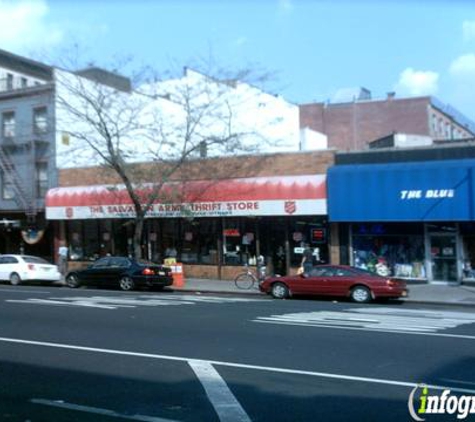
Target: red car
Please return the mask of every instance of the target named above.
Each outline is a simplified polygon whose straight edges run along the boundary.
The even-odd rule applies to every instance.
[[[320,295],[349,297],[356,302],[362,303],[371,301],[372,299],[405,297],[408,293],[405,282],[399,280],[381,276],[355,267],[339,265],[322,265],[314,267],[308,275],[301,275],[278,277],[267,277],[260,285],[260,290],[271,295],[275,298],[283,299],[295,295]]]

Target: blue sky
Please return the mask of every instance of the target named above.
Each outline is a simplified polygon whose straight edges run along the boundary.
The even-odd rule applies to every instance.
[[[211,57],[221,65],[234,68],[259,68],[276,74],[276,79],[266,88],[296,103],[342,99],[340,89],[364,86],[372,91],[373,97],[379,98],[394,90],[398,96],[434,95],[444,102],[453,105],[468,117],[475,121],[475,0],[328,1],[308,0],[86,0],[0,0],[0,47],[19,54],[40,57],[43,53],[56,59],[77,42],[84,58],[102,64],[114,63],[114,57],[132,56],[137,66],[148,64],[159,70],[167,70],[172,62],[183,66],[196,57]]]

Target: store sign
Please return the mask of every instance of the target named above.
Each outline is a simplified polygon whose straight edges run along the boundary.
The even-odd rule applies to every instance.
[[[208,217],[273,216],[306,215],[327,215],[326,175],[299,175],[297,176],[276,176],[203,181],[175,182],[166,183],[162,187],[165,197],[175,198],[176,203],[154,203],[147,214],[147,218]],[[96,185],[90,186],[66,187],[50,189],[46,196],[46,217],[50,220],[117,218],[135,218],[135,209],[124,186],[120,185]],[[136,190],[146,198],[152,185],[144,185]]]
[[[455,196],[455,189],[429,189],[425,190],[400,190],[400,200],[409,200],[426,198],[427,199],[452,198],[456,197]]]
[[[462,160],[447,160],[420,162],[353,165],[337,165],[329,169],[328,176],[329,217],[332,222],[356,222],[451,221],[470,221],[475,220],[475,163],[475,159],[464,159]]]
[[[239,229],[224,229],[223,232],[224,236],[229,237],[240,237],[240,233]]]
[[[146,217],[151,218],[204,217],[227,217],[250,216],[276,216],[289,215],[289,212],[285,211],[284,201],[275,200],[267,201],[244,201],[222,202],[199,202],[187,204],[156,204],[152,205]],[[126,204],[122,205],[99,205],[68,207],[46,207],[47,219],[53,220],[70,219],[91,219],[114,218],[135,218],[135,210],[133,205]],[[295,212],[291,215],[326,215],[326,200],[319,199],[295,200]]]

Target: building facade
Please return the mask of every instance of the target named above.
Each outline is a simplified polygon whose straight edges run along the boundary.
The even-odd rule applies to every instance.
[[[184,265],[186,276],[217,278],[232,278],[245,264],[256,265],[257,256],[264,256],[269,272],[284,274],[293,272],[300,265],[304,243],[309,243],[318,249],[319,259],[327,262],[331,260],[332,249],[327,221],[326,198],[326,170],[333,162],[333,152],[319,152],[299,153],[196,160],[182,170],[182,174],[193,175],[185,180],[178,175],[163,187],[170,199],[175,194],[173,202],[157,202],[149,213],[143,239],[143,256],[158,262],[173,254]],[[60,175],[61,187],[49,191],[46,200],[46,217],[56,225],[56,243],[64,240],[69,244],[72,265],[80,266],[105,254],[131,254],[134,212],[129,199],[120,186],[114,184],[114,176],[107,177],[97,168],[61,170]],[[203,180],[204,168],[213,170],[214,178]],[[87,185],[77,186],[77,180],[83,180]]]
[[[329,219],[332,225],[338,225],[342,262],[388,275],[424,282],[457,282],[474,278],[471,268],[475,263],[475,151],[475,146],[474,141],[426,148],[372,150],[372,151],[336,154],[336,165],[328,170]]]
[[[318,103],[304,104],[300,106],[300,123],[302,128],[308,127],[312,130],[325,133],[328,137],[328,146],[342,151],[363,150],[368,147],[368,143],[393,133],[401,133],[426,136],[436,140],[448,140],[453,141],[475,137],[475,124],[466,118],[458,111],[442,103],[434,97],[396,98],[393,92],[384,99],[371,99],[370,94],[365,95],[343,103]]]
[[[1,189],[0,202],[0,252],[22,252],[40,255],[52,258],[52,236],[44,215],[44,198],[48,189],[57,184],[57,176],[55,164],[54,95],[52,80],[52,69],[44,65],[0,50],[0,159]]]

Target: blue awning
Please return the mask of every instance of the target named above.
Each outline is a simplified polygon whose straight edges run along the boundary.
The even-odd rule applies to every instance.
[[[337,165],[329,168],[327,181],[328,211],[330,222],[400,221],[466,221],[475,220],[474,210],[475,206],[474,177],[475,159],[459,160],[353,165]]]

